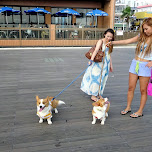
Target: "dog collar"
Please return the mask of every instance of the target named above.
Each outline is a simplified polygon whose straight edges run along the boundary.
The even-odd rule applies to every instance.
[[[53,118],[52,117],[52,113],[50,112],[44,116],[41,116],[39,112],[37,112],[37,115],[43,119]]]

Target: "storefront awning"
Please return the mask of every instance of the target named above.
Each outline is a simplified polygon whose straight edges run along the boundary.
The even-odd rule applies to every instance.
[[[152,17],[152,12],[137,12],[136,14],[135,12],[136,19],[144,19],[150,17]]]

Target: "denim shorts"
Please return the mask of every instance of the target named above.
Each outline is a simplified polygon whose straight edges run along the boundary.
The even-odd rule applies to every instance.
[[[150,68],[145,65],[149,63],[147,62],[143,62],[133,59],[130,67],[129,72],[135,74],[139,76],[147,77],[151,77],[151,68]],[[138,68],[137,69],[137,64],[139,64]]]

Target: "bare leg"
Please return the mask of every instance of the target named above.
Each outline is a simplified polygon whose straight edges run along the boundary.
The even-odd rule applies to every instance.
[[[140,106],[137,112],[135,112],[135,114],[140,115],[142,115],[144,107],[146,103],[147,99],[147,88],[150,77],[139,77],[140,86],[141,98],[140,102]],[[132,114],[131,116],[136,117],[138,117]]]
[[[138,76],[132,73],[129,73],[129,85],[128,89],[127,102],[127,106],[125,110],[126,111],[130,111],[131,109],[131,105],[134,95],[134,90],[135,90],[138,78]],[[126,114],[126,112],[122,111],[121,110],[121,114]]]
[[[102,99],[103,98],[100,94],[99,98]]]

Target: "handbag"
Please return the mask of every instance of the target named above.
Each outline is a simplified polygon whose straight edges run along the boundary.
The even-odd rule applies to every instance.
[[[100,49],[97,53],[94,59],[94,62],[102,62],[102,61],[104,54],[104,53],[101,48]],[[84,55],[90,60],[92,55],[95,50],[96,46],[94,46]]]
[[[147,94],[150,96],[152,96],[152,68],[151,71],[151,76],[147,89]]]

